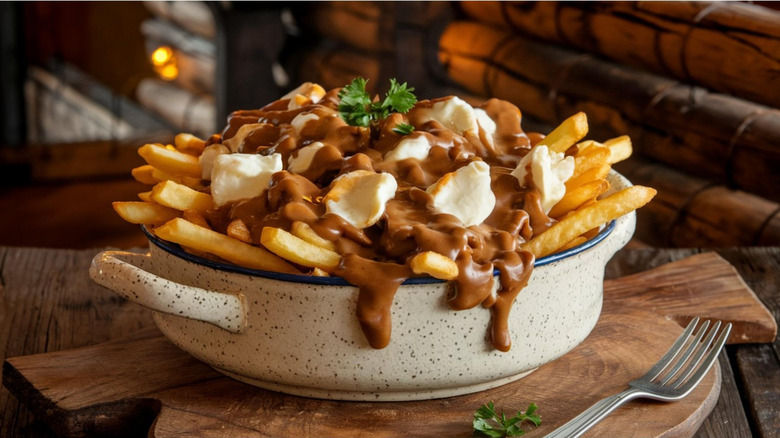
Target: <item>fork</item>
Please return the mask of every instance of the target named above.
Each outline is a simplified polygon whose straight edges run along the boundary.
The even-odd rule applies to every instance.
[[[721,325],[721,321],[715,321],[711,330],[705,335],[710,325],[710,321],[706,321],[696,330],[700,318],[695,317],[661,359],[642,377],[629,383],[629,388],[617,394],[604,398],[544,438],[575,438],[580,436],[624,403],[637,398],[646,398],[668,402],[677,401],[687,396],[700,382],[714,363],[727,339],[732,327],[730,323],[726,324],[717,339],[713,342]]]

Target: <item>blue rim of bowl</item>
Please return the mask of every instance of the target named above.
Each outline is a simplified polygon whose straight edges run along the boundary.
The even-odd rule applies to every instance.
[[[218,270],[273,279],[282,281],[320,285],[343,286],[351,286],[342,277],[323,277],[308,275],[283,273],[254,269],[208,259],[194,255],[183,250],[180,245],[160,239],[151,232],[145,225],[142,229],[150,243],[175,256],[188,261],[194,263]],[[616,228],[614,219],[604,227],[596,236],[581,244],[564,251],[540,258],[535,261],[534,268],[555,262],[582,252],[596,245],[606,238]],[[401,284],[425,284],[441,283],[445,281],[429,277],[414,277],[406,280]],[[493,275],[498,275],[499,271],[495,270]]]

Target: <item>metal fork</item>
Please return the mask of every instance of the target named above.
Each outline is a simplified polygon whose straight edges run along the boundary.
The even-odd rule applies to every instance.
[[[580,436],[624,403],[637,398],[648,398],[668,402],[680,400],[689,394],[702,380],[716,360],[731,331],[731,323],[726,324],[717,339],[713,342],[721,325],[721,321],[715,321],[711,330],[705,335],[711,321],[706,321],[696,330],[699,320],[696,316],[662,358],[642,377],[629,383],[630,388],[620,393],[604,398],[544,438],[575,438]]]

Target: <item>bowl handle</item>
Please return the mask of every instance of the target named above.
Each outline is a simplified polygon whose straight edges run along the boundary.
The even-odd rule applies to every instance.
[[[120,251],[103,251],[94,256],[90,270],[90,277],[97,283],[112,290],[122,297],[155,311],[209,323],[233,333],[240,333],[245,329],[247,316],[244,295],[216,292],[174,282],[158,276],[146,270],[152,263],[149,255]]]
[[[631,239],[634,233],[636,225],[636,212],[633,211],[616,219],[615,227],[612,232],[612,235],[617,237],[613,239],[607,238],[605,243],[609,242],[609,248],[604,252],[605,256],[604,262],[605,263],[611,259],[615,253],[625,246]]]

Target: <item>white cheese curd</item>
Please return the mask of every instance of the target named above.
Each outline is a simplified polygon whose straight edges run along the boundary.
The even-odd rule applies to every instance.
[[[434,103],[427,114],[429,120],[433,119],[439,122],[459,135],[463,135],[467,132],[477,133],[478,129],[477,120],[474,109],[470,104],[457,97],[452,97]]]
[[[481,224],[492,212],[496,202],[495,196],[491,189],[490,166],[482,161],[473,161],[468,165],[460,168],[454,172],[446,174],[425,190],[433,196],[433,206],[437,211],[455,216],[466,226]]]
[[[211,178],[211,192],[215,205],[219,207],[229,202],[253,198],[262,194],[267,188],[270,179],[273,173],[282,171],[282,155],[277,153],[267,156],[252,154],[222,154],[215,157]]]
[[[233,137],[224,141],[223,144],[229,148],[232,153],[238,152],[240,147],[246,138],[248,136],[256,129],[266,124],[264,123],[255,123],[253,124],[248,124],[242,125]]]
[[[385,155],[384,162],[390,163],[410,158],[413,158],[421,161],[427,158],[431,148],[432,147],[426,136],[422,132],[405,137],[397,143],[395,147]]]
[[[494,141],[493,137],[497,129],[497,125],[495,121],[488,115],[486,111],[480,108],[474,109],[474,111],[477,122],[480,128],[484,131],[485,135],[484,141],[485,139],[492,150],[494,147]]]
[[[318,84],[310,82],[305,82],[295,89],[291,91],[280,99],[290,99],[288,106],[288,110],[298,109],[310,101],[314,104],[318,103],[327,92]]]
[[[315,113],[308,112],[310,113],[302,113],[295,116],[291,122],[291,125],[296,135],[300,134],[306,124],[310,121],[318,120],[319,116]]]
[[[316,154],[321,148],[325,146],[322,142],[314,142],[300,149],[295,153],[289,157],[287,171],[294,173],[301,173],[306,171],[310,166]]]
[[[365,170],[357,170],[341,176],[333,181],[333,186],[324,199],[327,212],[338,215],[353,226],[360,229],[368,227],[378,222],[384,213],[386,203],[395,196],[397,185],[395,178],[390,173],[376,173]]]
[[[211,176],[215,158],[220,155],[230,153],[230,150],[225,146],[221,144],[212,144],[204,149],[204,150],[198,159],[201,166],[201,178],[205,180],[211,180]]]
[[[512,175],[518,179],[522,188],[526,186],[527,175],[530,167],[532,185],[537,188],[540,194],[542,208],[547,213],[562,199],[566,192],[565,182],[573,175],[575,162],[573,156],[565,157],[564,153],[551,153],[547,146],[541,145],[533,148],[519,163]]]

